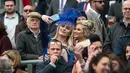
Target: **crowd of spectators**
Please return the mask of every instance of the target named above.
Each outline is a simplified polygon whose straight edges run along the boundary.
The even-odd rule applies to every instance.
[[[27,73],[27,67],[22,68],[21,61],[32,60],[43,60],[33,67],[34,68],[33,73],[129,73],[130,63],[129,58],[130,60],[130,4],[130,0],[116,0],[114,4],[109,4],[110,0],[84,0],[86,1],[80,0],[39,0],[37,6],[35,7],[32,5],[25,5],[22,10],[22,15],[15,9],[17,4],[15,0],[4,0],[4,12],[0,16],[0,73]]]

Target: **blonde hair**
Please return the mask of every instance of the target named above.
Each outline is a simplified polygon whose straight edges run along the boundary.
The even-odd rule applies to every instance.
[[[18,51],[14,50],[9,50],[5,51],[2,55],[2,56],[7,55],[9,59],[10,59],[14,62],[14,66],[15,68],[19,66],[21,63],[21,57]]]
[[[80,21],[76,24],[79,25],[83,25],[84,26],[83,31],[85,35],[85,37],[87,37],[91,34],[95,32],[95,26],[94,28],[95,23],[93,21],[89,20],[83,20],[81,21]]]
[[[72,29],[70,35],[68,36],[67,41],[68,42],[68,48],[69,48],[69,50],[73,51],[74,49],[73,49],[73,29],[74,29],[74,27],[72,27]],[[57,30],[55,35],[54,38],[51,39],[57,39],[58,36],[58,32],[61,25],[58,25]],[[71,25],[71,24],[70,24]],[[73,25],[72,26],[73,26]]]

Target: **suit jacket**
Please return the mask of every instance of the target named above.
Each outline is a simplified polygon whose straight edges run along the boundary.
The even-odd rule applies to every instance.
[[[50,16],[54,14],[57,14],[59,10],[59,0],[52,0],[50,4],[50,5],[49,9],[48,9],[46,14]],[[66,4],[64,8],[65,11],[66,9],[67,8],[76,8],[76,7],[78,3],[76,0],[67,0]]]
[[[103,43],[107,34],[106,28],[104,22],[103,24],[103,20],[101,18],[99,19],[98,15],[94,13],[90,8],[88,12],[87,11],[87,16],[88,20],[90,20],[94,22],[95,24],[94,28],[95,26],[95,34],[98,34],[99,35],[101,40],[102,40]]]
[[[108,16],[115,16],[116,17],[116,21],[117,21],[121,20],[123,16],[122,9],[122,3],[120,2],[121,3],[115,2],[117,3],[112,4],[108,12]]]
[[[36,73],[71,73],[72,72],[73,64],[66,62],[65,61],[63,58],[64,57],[60,57],[56,64],[55,63],[56,67],[55,69],[50,63],[49,65],[50,61],[51,60],[49,60],[39,63],[38,64],[36,68]]]

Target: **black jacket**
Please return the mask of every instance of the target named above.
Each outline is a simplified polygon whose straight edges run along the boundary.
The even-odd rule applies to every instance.
[[[61,58],[60,56],[60,58],[57,63],[56,66],[56,67],[55,69],[52,65],[48,64],[51,62],[49,61],[47,61],[39,63],[36,68],[36,73],[71,73],[72,71],[73,65],[66,62],[65,61],[62,56]]]
[[[123,21],[119,21],[121,22],[118,22],[114,24],[113,25],[110,29],[107,36],[105,41],[104,44],[103,51],[105,52],[109,52],[107,51],[112,52],[113,52],[113,50],[116,44],[118,38],[122,36],[127,35],[130,33],[130,27],[128,27],[130,26],[126,27]]]

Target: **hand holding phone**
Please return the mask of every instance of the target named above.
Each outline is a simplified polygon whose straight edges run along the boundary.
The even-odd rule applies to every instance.
[[[60,19],[59,15],[57,14],[55,14],[49,17],[51,18],[50,21],[51,23]]]
[[[91,43],[89,39],[87,39],[81,42],[77,43],[77,46],[79,44],[83,46],[84,48],[90,45]]]

